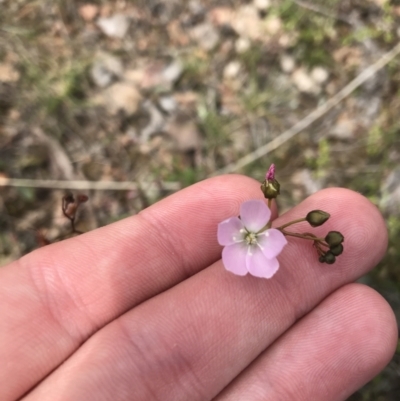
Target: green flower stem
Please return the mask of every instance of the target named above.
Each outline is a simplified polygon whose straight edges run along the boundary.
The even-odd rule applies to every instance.
[[[270,220],[265,227],[260,231],[263,231],[267,229],[270,229],[272,225],[272,219],[270,219]],[[272,199],[268,199],[268,207],[271,211],[272,213]]]
[[[326,239],[323,238],[319,238],[311,234],[307,233],[302,234],[289,232],[282,229],[278,228],[283,234],[287,236],[291,236],[309,240],[317,241],[321,243]]]
[[[283,225],[279,227],[277,227],[277,229],[282,230],[287,227],[291,225],[305,221],[306,221],[306,218],[299,218],[301,219],[297,219]]]

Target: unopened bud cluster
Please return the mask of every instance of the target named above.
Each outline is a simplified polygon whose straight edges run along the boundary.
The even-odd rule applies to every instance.
[[[276,228],[287,236],[292,236],[308,240],[312,240],[318,254],[320,263],[332,264],[336,261],[336,257],[342,254],[344,237],[339,231],[330,231],[324,238],[320,238],[311,233],[296,233],[287,231],[285,228],[291,225],[305,221],[309,223],[311,227],[318,227],[323,225],[330,218],[330,214],[321,210],[312,210],[307,214],[305,218],[298,219]],[[270,202],[280,194],[280,184],[275,178],[275,166],[272,164],[267,173],[265,179],[261,185],[261,189],[266,199]]]

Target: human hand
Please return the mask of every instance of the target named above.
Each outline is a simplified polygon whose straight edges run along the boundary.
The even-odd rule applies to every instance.
[[[97,400],[160,400],[164,401],[245,400],[343,400],[376,375],[390,361],[396,347],[397,331],[394,315],[385,300],[372,289],[352,282],[375,266],[385,253],[387,242],[385,225],[377,209],[359,194],[343,189],[327,189],[315,194],[274,222],[274,227],[322,206],[333,218],[315,232],[338,229],[345,235],[345,251],[333,266],[319,263],[311,244],[292,237],[279,257],[281,268],[270,281],[249,276],[239,277],[225,271],[220,260],[221,250],[216,237],[218,223],[238,213],[240,203],[249,199],[261,198],[259,183],[243,176],[223,176],[196,184],[148,208],[138,215],[74,238],[39,249],[0,270],[0,400],[5,401],[20,399],[34,401]]]

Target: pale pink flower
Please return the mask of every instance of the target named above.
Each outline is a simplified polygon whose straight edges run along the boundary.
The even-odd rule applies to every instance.
[[[222,222],[218,225],[218,240],[219,244],[224,246],[222,253],[222,260],[226,269],[237,275],[245,275],[249,273],[257,277],[270,278],[275,274],[279,267],[279,263],[277,257],[287,243],[286,239],[282,232],[276,229],[270,229],[260,232],[266,226],[269,221],[271,216],[271,212],[267,205],[261,200],[250,200],[242,204],[240,208],[240,218],[236,217],[232,217]]]

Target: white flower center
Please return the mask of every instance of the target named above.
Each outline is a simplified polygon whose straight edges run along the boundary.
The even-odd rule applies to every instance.
[[[245,240],[248,245],[256,245],[257,243],[257,234],[255,233],[250,232],[245,235]]]

